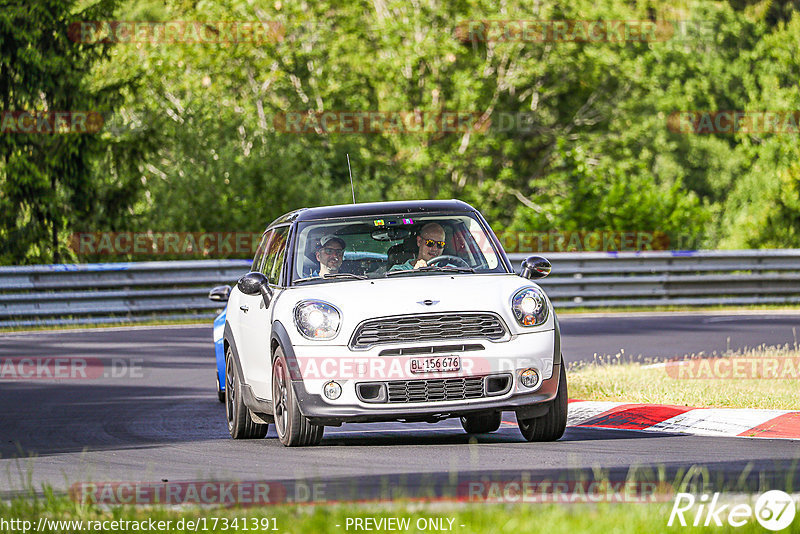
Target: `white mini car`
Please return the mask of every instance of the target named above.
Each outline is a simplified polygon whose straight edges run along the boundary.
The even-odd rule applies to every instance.
[[[319,444],[325,426],[339,426],[344,422],[429,421],[458,417],[467,433],[486,433],[499,429],[502,411],[515,411],[521,434],[529,441],[549,441],[561,438],[567,421],[567,382],[561,356],[559,325],[550,302],[541,288],[530,280],[548,275],[551,266],[544,258],[530,257],[523,264],[520,274],[515,274],[496,236],[479,212],[465,203],[456,200],[371,203],[300,209],[276,219],[264,232],[250,271],[231,289],[224,285],[211,291],[212,300],[227,301],[223,324],[214,330],[225,356],[224,395],[229,431],[234,439],[265,437],[269,423],[274,423],[281,442],[288,447]]]

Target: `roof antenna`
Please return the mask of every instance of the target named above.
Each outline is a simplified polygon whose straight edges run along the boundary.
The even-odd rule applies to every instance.
[[[353,203],[356,204],[354,189],[353,184],[352,174],[349,157],[349,153],[346,153],[347,157],[348,169],[350,177],[351,189],[352,193]]]

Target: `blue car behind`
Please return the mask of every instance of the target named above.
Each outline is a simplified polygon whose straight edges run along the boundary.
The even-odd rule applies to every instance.
[[[216,359],[216,385],[219,402],[225,402],[225,364],[224,343],[223,339],[226,316],[226,309],[224,309],[215,319],[213,325],[213,332],[214,348]]]

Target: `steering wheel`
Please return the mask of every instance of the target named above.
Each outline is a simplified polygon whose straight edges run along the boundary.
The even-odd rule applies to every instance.
[[[450,264],[456,267],[461,267],[470,268],[469,264],[462,258],[457,256],[451,255],[441,255],[430,259],[432,260],[427,261],[427,265],[430,266],[432,265],[437,266],[436,264],[443,262],[446,264]]]

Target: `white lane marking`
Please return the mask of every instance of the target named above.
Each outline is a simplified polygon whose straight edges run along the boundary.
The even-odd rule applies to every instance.
[[[709,317],[702,320],[704,321],[701,322],[708,323],[734,322],[740,322],[742,318],[738,317]]]
[[[735,436],[762,424],[776,417],[791,412],[786,410],[720,409],[694,409],[646,428],[651,431],[681,432],[700,435],[716,435]]]

